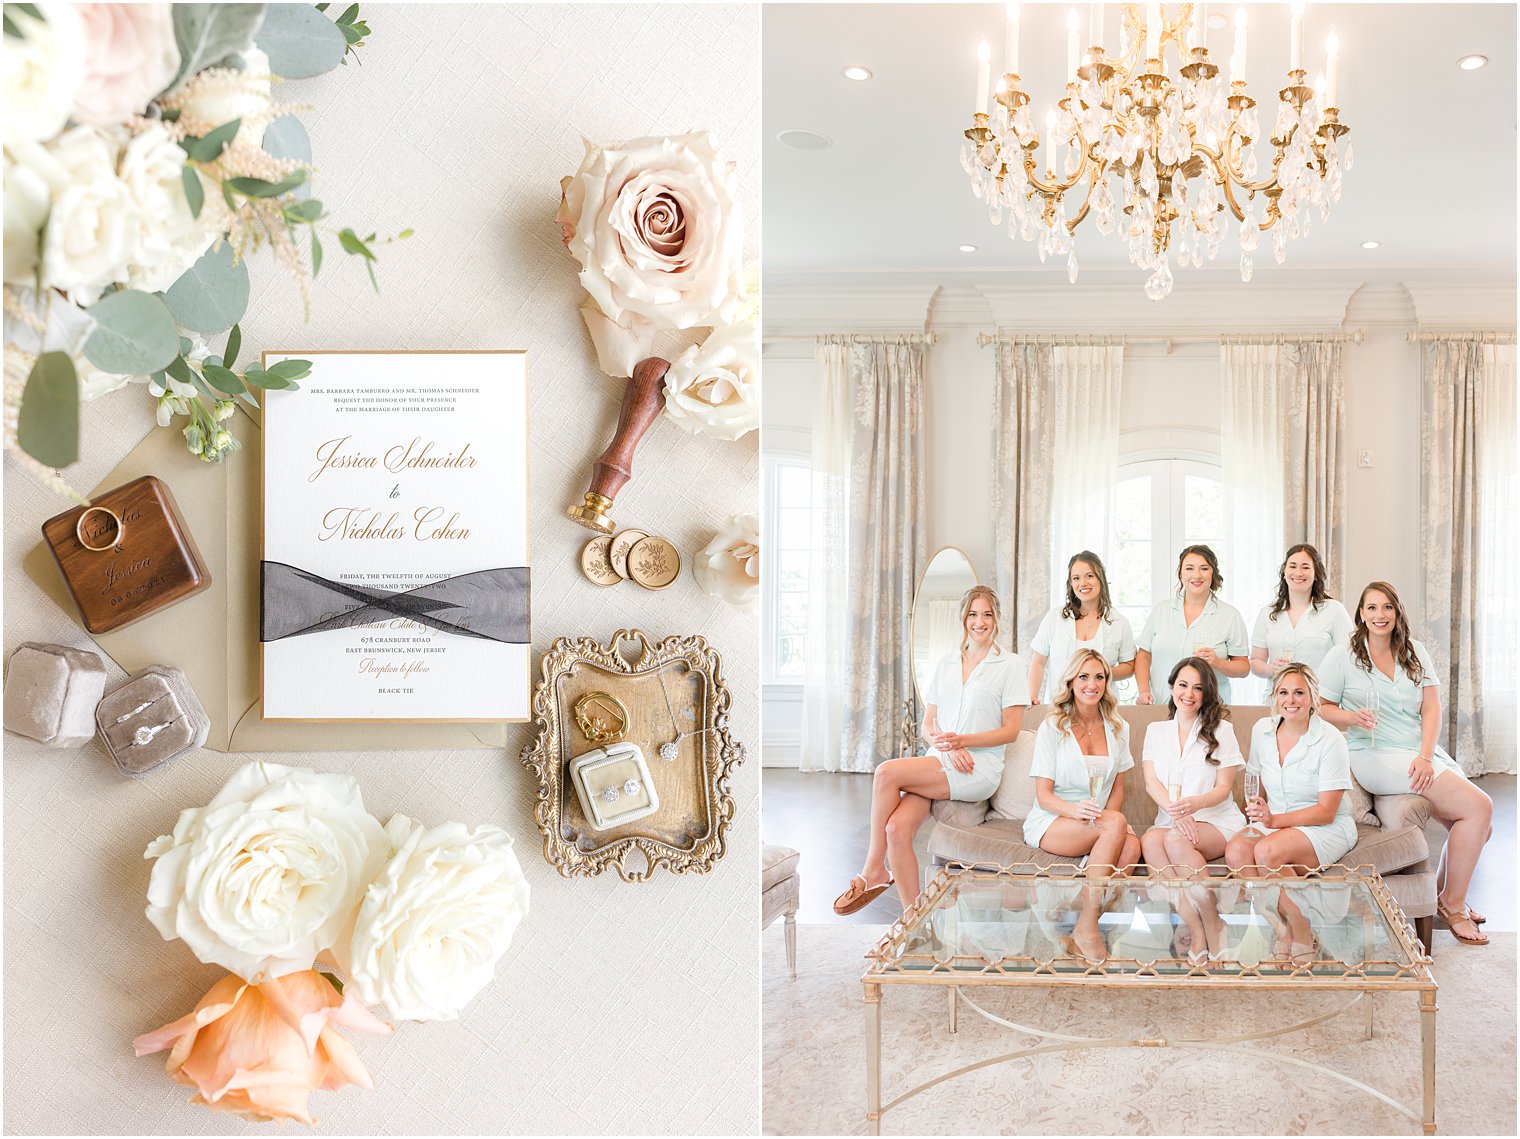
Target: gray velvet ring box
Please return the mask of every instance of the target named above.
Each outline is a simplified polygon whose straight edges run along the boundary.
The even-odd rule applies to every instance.
[[[129,776],[139,776],[155,770],[185,752],[203,746],[209,734],[210,720],[181,670],[155,664],[141,670],[99,702],[94,715],[102,737],[120,771]]]
[[[80,747],[95,735],[94,712],[105,686],[106,670],[100,657],[91,651],[28,641],[19,646],[10,659],[5,679],[3,723],[5,729],[53,748]]]

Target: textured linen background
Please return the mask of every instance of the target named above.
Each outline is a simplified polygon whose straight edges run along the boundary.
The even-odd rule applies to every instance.
[[[582,133],[598,142],[707,126],[738,169],[753,257],[758,247],[758,9],[752,6],[376,6],[362,64],[280,88],[276,98],[320,107],[304,114],[319,165],[318,192],[339,224],[418,235],[382,249],[377,296],[357,262],[330,249],[306,324],[296,290],[264,256],[254,260],[254,303],[243,322],[245,357],[267,348],[526,349],[529,354],[535,651],[559,637],[639,627],[656,636],[702,633],[720,650],[735,698],[734,733],[752,752],[734,781],[738,808],[727,857],[710,876],[657,875],[649,884],[561,879],[542,858],[529,775],[517,757],[532,728],[514,726],[507,751],[266,756],[358,777],[372,814],[505,825],[532,885],[532,908],[491,984],[454,1023],[402,1024],[390,1038],[352,1037],[378,1088],[314,1095],[320,1134],[753,1132],[758,1125],[757,901],[759,742],[756,620],[700,592],[687,571],[665,592],[595,587],[581,577],[575,556],[590,534],[563,518],[615,424],[620,385],[600,373],[576,307],[583,296],[554,220],[561,178],[580,165]],[[7,1133],[276,1133],[196,1106],[163,1073],[164,1054],[135,1059],[131,1038],[188,1012],[219,975],[178,942],[163,942],[143,915],[150,866],[141,852],[185,807],[204,804],[243,758],[202,751],[137,782],[119,776],[100,743],[57,752],[5,736],[4,1125]],[[715,442],[658,422],[647,435],[613,517],[668,536],[688,560],[730,514],[757,508],[757,441]],[[5,463],[5,655],[26,639],[89,647],[87,634],[25,579],[19,565],[45,518],[69,505]],[[87,491],[152,427],[151,400],[135,386],[85,407],[82,461],[68,474]],[[222,637],[221,629],[182,628],[180,636]]]

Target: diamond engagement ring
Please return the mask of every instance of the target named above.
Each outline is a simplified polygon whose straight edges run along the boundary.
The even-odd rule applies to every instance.
[[[133,732],[131,746],[146,746],[162,731],[172,724],[177,722],[177,718],[154,726],[140,726]]]

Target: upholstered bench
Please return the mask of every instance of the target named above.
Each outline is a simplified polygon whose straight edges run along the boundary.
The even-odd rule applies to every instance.
[[[1003,780],[991,800],[983,802],[936,802],[933,806],[933,826],[927,838],[928,851],[936,865],[1005,865],[1027,862],[1042,866],[1079,861],[1029,847],[1023,841],[1023,823],[1034,801],[1034,782],[1031,776],[1035,731],[1051,710],[1047,705],[1028,709],[1020,736],[1007,746]],[[1359,841],[1339,863],[1347,868],[1372,867],[1382,878],[1428,948],[1436,902],[1435,873],[1424,831],[1430,817],[1428,801],[1417,795],[1372,796],[1355,784],[1350,794]],[[1154,823],[1157,808],[1145,789],[1141,756],[1147,725],[1166,718],[1166,706],[1136,706],[1119,709],[1130,728],[1130,746],[1136,765],[1125,774],[1123,812],[1138,835]],[[1232,706],[1230,720],[1244,755],[1249,753],[1251,731],[1269,709],[1259,706]],[[1244,804],[1240,780],[1236,782],[1236,799]]]
[[[797,977],[796,960],[796,916],[800,898],[799,851],[781,846],[765,845],[762,852],[761,887],[762,929],[767,928],[777,916],[785,915],[784,926],[788,967],[793,980]]]

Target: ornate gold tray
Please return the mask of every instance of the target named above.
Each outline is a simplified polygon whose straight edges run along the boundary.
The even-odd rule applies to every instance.
[[[542,677],[533,694],[532,713],[539,730],[535,741],[523,749],[522,762],[537,775],[539,785],[535,813],[547,861],[566,877],[594,876],[612,867],[624,881],[646,881],[660,866],[676,873],[708,873],[726,851],[726,832],[736,808],[730,791],[733,770],[746,753],[727,731],[732,696],[722,677],[720,655],[701,637],[670,637],[654,645],[643,631],[623,629],[604,646],[592,638],[558,638],[542,658]],[[591,829],[568,779],[569,761],[599,746],[580,733],[573,710],[578,699],[591,692],[608,693],[628,710],[628,730],[623,738],[642,747],[661,803],[657,813],[601,832]],[[660,747],[675,741],[675,760],[661,759]]]

